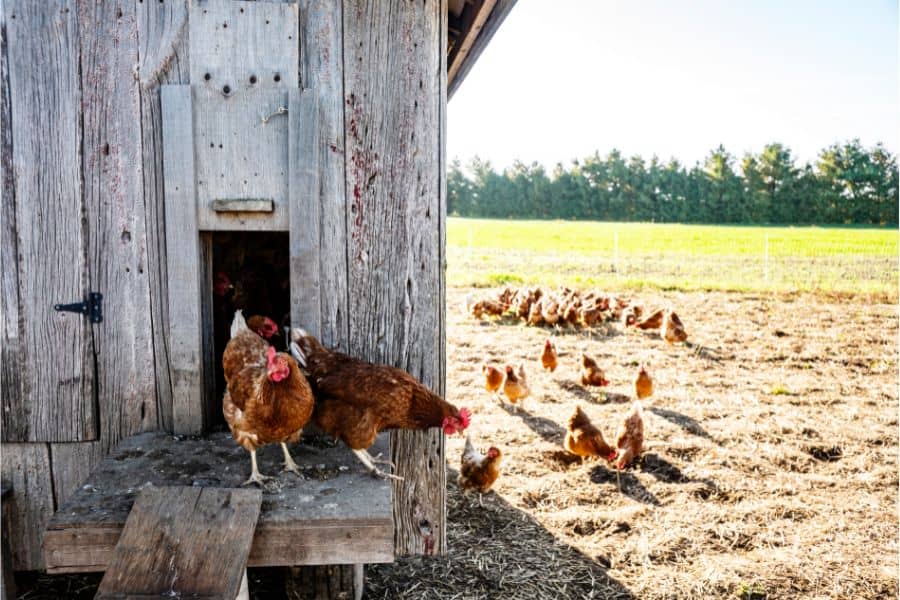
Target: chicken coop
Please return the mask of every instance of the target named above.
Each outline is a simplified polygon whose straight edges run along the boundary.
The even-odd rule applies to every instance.
[[[0,4],[2,116],[2,438],[4,594],[11,594],[10,571],[105,572],[99,597],[173,591],[174,580],[159,581],[166,550],[161,530],[189,545],[179,551],[202,557],[209,530],[216,532],[214,566],[193,565],[194,586],[176,589],[221,598],[238,590],[246,566],[290,566],[294,584],[315,585],[318,597],[361,594],[363,566],[407,554],[440,554],[446,549],[444,445],[441,431],[391,433],[378,441],[404,481],[367,478],[344,447],[299,448],[294,455],[307,473],[273,495],[236,487],[247,473],[247,454],[230,439],[221,417],[221,354],[234,308],[269,314],[282,326],[302,326],[342,352],[405,369],[439,394],[444,394],[445,331],[446,103],[512,7],[514,0],[300,0],[296,2],[248,2],[233,0],[115,0],[111,2],[4,0]],[[280,458],[274,447],[260,451],[262,467]]]

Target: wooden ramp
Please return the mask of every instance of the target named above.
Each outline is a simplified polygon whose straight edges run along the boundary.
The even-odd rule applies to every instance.
[[[262,474],[277,475],[283,486],[278,493],[264,492],[248,560],[248,566],[342,565],[393,562],[393,527],[391,482],[371,477],[345,446],[313,439],[290,448],[305,477],[281,472],[282,456],[279,446],[266,446],[257,453]],[[52,517],[44,534],[43,549],[48,573],[60,573],[105,571],[112,563],[114,552],[136,498],[148,486],[197,489],[238,487],[250,474],[249,454],[235,443],[227,432],[198,438],[153,432],[136,435],[122,441],[117,449],[100,463],[84,484]],[[383,435],[372,449],[373,454],[388,453],[387,437]]]
[[[260,490],[187,487],[170,487],[158,488],[151,486],[142,491],[133,506],[95,598],[105,600],[186,597],[213,600],[235,600],[246,582],[245,575],[248,557],[262,501]]]

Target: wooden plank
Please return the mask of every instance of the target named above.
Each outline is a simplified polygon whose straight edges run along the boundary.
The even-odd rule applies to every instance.
[[[322,342],[346,352],[349,347],[347,261],[347,203],[344,157],[343,31],[342,2],[315,0],[300,0],[300,69],[302,86],[310,89],[318,96],[319,114],[319,173],[320,223],[319,227],[320,261],[320,330]]]
[[[3,415],[2,422],[4,429],[16,420],[22,424],[14,427],[19,430],[26,427],[24,414],[12,414],[13,410],[21,407],[24,396],[20,374],[23,368],[22,355],[19,348],[20,337],[19,302],[18,257],[16,226],[16,214],[15,175],[13,167],[11,96],[9,77],[9,58],[6,27],[7,13],[0,6],[0,180],[2,184],[2,206],[0,246],[0,262],[7,267],[0,270],[0,312],[2,316],[2,345],[0,349],[0,395]]]
[[[298,445],[291,452],[307,478],[301,479],[291,474],[279,474],[283,487],[280,493],[265,495],[249,558],[249,566],[285,566],[389,562],[393,561],[393,536],[390,483],[371,477],[345,447],[318,444],[314,446]],[[105,570],[137,494],[148,485],[217,488],[237,488],[250,472],[248,453],[235,444],[227,432],[201,438],[176,439],[163,433],[143,433],[127,439],[99,465],[81,488],[58,510],[47,527],[43,542],[48,571],[54,573]],[[282,457],[279,448],[269,446],[257,453],[261,472],[272,476],[280,473]],[[381,437],[372,452],[387,452],[387,436]]]
[[[100,437],[103,453],[116,447],[119,440],[134,433],[158,428],[150,303],[150,277],[147,271],[147,241],[141,172],[141,144],[139,82],[133,76],[138,57],[136,3],[81,3],[78,12],[81,52],[80,64],[82,95],[84,200],[89,242],[88,253],[91,288],[104,294],[104,322],[94,330],[94,350],[96,354],[96,381],[100,418]]]
[[[195,181],[191,90],[189,86],[164,85],[161,90],[165,183],[165,205],[168,290],[169,340],[169,356],[173,393],[173,426],[176,433],[199,433],[203,427],[202,386],[201,335],[200,258]]]
[[[480,33],[471,45],[465,56],[459,56],[453,67],[454,75],[448,79],[448,99],[452,97],[476,62],[479,57],[516,3],[516,0],[496,0],[493,9],[481,28]]]
[[[185,596],[225,600],[234,600],[240,591],[246,569],[247,559],[263,497],[259,490],[148,486],[140,493],[131,511],[108,568],[99,586],[96,598],[111,600],[138,596],[164,598]]]
[[[66,502],[80,487],[87,479],[97,464],[99,464],[105,454],[101,442],[75,442],[73,443],[58,443],[50,444],[50,456],[53,467],[52,475],[55,505],[60,506]]]
[[[12,498],[3,500],[4,510],[8,510],[14,527],[9,531],[12,553],[12,562],[14,570],[32,570],[45,568],[41,548],[42,535],[54,510],[50,457],[47,443],[4,443],[0,460],[2,467],[2,478],[12,486],[13,491]]]
[[[438,249],[439,254],[438,263],[438,301],[441,307],[438,323],[439,338],[438,343],[438,373],[436,387],[438,393],[445,397],[447,393],[446,382],[447,375],[446,344],[447,333],[446,320],[446,281],[447,259],[446,246],[447,222],[447,52],[441,52],[441,63],[439,68],[440,88],[439,111],[439,182],[438,190],[439,196],[438,222],[439,226]],[[444,532],[440,537],[439,553],[445,553],[447,549],[446,471],[434,479],[440,480],[434,484],[440,486],[440,495],[434,500],[442,504],[437,524],[438,531]],[[446,452],[444,435],[437,432],[430,432],[426,443],[430,444],[433,452],[443,460]],[[446,48],[448,34],[447,21],[449,15],[445,5],[440,11],[443,22],[439,27],[441,38],[439,44],[440,48]]]
[[[285,90],[299,87],[298,55],[299,51],[297,3],[243,2],[228,0],[200,0],[191,4],[189,24],[190,31],[191,83],[218,92],[228,85],[232,93],[247,89],[274,88]]]
[[[398,1],[348,0],[344,3],[346,174],[349,204],[348,229],[350,353],[405,369],[435,391],[441,389],[442,336],[440,332],[443,310],[441,287],[441,143],[440,134],[442,73],[441,20],[447,4],[440,2],[410,3]],[[443,524],[445,517],[445,475],[442,437],[438,430],[425,433],[392,433],[392,460],[405,480],[394,485],[395,550],[399,553],[441,553],[445,547]]]
[[[12,168],[14,173],[16,248],[18,259],[18,319],[21,326],[18,351],[22,357],[22,394],[5,396],[2,423],[2,441],[74,441],[94,439],[98,433],[90,326],[81,314],[54,312],[53,304],[81,301],[88,290],[85,231],[83,226],[81,106],[78,27],[74,0],[51,5],[22,0],[4,2],[11,115]]]
[[[147,269],[150,279],[150,315],[152,323],[157,412],[161,427],[169,431],[173,431],[172,404],[172,383],[169,365],[168,330],[169,330],[165,225],[162,120],[159,85],[189,83],[189,70],[187,34],[187,4],[184,0],[165,2],[141,2],[137,3],[138,71],[140,83],[143,193],[144,198],[147,242]]]
[[[201,86],[192,86],[194,101],[194,139],[199,229],[210,231],[287,231],[289,226],[288,194],[289,182],[288,118],[283,114],[288,106],[288,90],[275,88],[248,89],[235,92],[226,97],[217,90]],[[239,213],[222,213],[214,210],[212,203],[224,198],[245,200],[263,198],[270,199],[274,206],[271,212]]]
[[[321,331],[320,256],[320,206],[318,162],[320,151],[318,107],[318,98],[313,90],[291,90],[289,112],[289,165],[290,239],[289,244],[291,284],[291,320],[294,325],[303,327],[318,337]]]
[[[270,199],[223,199],[221,200],[213,200],[211,206],[214,211],[219,212],[273,212],[274,208],[274,201]]]

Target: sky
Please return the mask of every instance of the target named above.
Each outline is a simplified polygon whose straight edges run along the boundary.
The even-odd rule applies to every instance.
[[[883,0],[519,0],[448,105],[448,156],[466,162],[477,154],[501,169],[518,159],[548,166],[616,148],[628,155],[674,157],[691,166],[720,144],[738,158],[776,140],[788,146],[799,161],[815,160],[819,150],[835,142],[858,138],[867,146],[881,142],[896,155],[900,128],[898,97],[898,2]]]

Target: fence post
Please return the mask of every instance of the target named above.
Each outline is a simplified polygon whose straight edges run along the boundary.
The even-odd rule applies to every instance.
[[[767,284],[769,281],[769,235],[767,231],[765,234],[764,267],[764,280]]]

